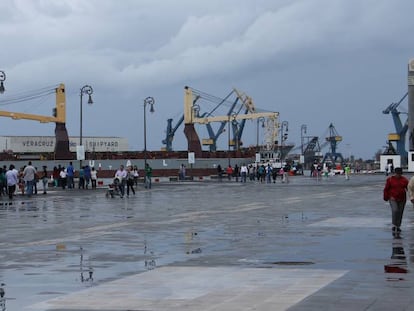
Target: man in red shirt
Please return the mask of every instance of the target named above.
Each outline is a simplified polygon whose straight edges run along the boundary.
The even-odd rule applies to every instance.
[[[231,165],[229,165],[226,170],[227,176],[228,176],[228,180],[231,180],[231,178],[233,174],[233,169]]]
[[[392,215],[392,222],[393,226],[392,228],[393,234],[399,234],[401,231],[401,224],[404,210],[406,202],[406,192],[408,183],[408,179],[402,176],[402,169],[398,166],[394,171],[394,175],[387,178],[383,193],[383,197],[385,201],[389,201],[391,209]]]

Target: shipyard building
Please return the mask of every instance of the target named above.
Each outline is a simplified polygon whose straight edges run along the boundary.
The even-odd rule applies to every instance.
[[[2,152],[25,153],[53,153],[55,148],[56,140],[54,136],[0,136],[0,149]],[[82,142],[86,152],[124,152],[129,150],[128,139],[120,137],[102,137],[82,136]],[[71,152],[76,152],[76,148],[79,144],[79,137],[69,137],[69,147]]]

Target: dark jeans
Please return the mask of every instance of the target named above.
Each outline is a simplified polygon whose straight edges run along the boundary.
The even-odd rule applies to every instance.
[[[59,177],[60,185],[62,188],[63,189],[67,188],[66,187],[67,179],[65,178],[60,178]]]
[[[130,188],[132,192],[135,196],[135,191],[133,187],[134,183],[134,180],[127,180],[127,195],[129,195],[129,190]]]
[[[79,177],[79,183],[78,188],[80,189],[84,189],[85,187],[85,181],[84,177]]]
[[[123,179],[119,184],[119,186],[118,186],[122,197],[124,196],[125,192],[125,180]]]
[[[16,189],[16,185],[10,185],[12,186],[8,186],[8,195],[11,200],[13,197],[13,195]]]
[[[70,189],[74,188],[74,177],[72,176],[67,176],[67,187]]]
[[[405,201],[401,202],[400,202],[393,200],[389,200],[390,208],[391,206],[392,218],[392,224],[397,227],[399,227],[401,226],[403,214],[406,202]]]
[[[246,172],[242,172],[241,175],[242,182],[244,182],[245,184],[247,177],[247,173]]]
[[[151,189],[151,177],[149,176],[145,176],[145,188],[147,188]]]
[[[30,180],[26,181],[26,190],[27,194],[29,197],[33,194],[34,186],[34,180]]]

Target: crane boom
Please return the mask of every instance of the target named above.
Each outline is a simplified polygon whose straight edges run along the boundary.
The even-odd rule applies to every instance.
[[[72,155],[69,149],[69,140],[67,131],[65,123],[66,121],[66,103],[65,88],[64,84],[61,84],[55,89],[56,93],[56,106],[53,110],[53,116],[47,116],[34,114],[4,111],[0,111],[0,117],[7,117],[11,118],[15,120],[22,120],[20,119],[38,121],[42,123],[56,122],[55,133],[56,140],[55,147],[55,159],[60,160],[68,159],[72,159]]]
[[[226,116],[218,116],[212,117],[196,118],[196,116],[193,120],[193,123],[205,124],[213,122],[231,121],[236,120],[246,120],[257,119],[261,117],[276,118],[277,118],[278,114],[277,112],[259,112],[261,113],[243,114],[234,115]]]
[[[48,116],[33,114],[26,113],[12,112],[4,111],[0,110],[0,116],[7,117],[11,118],[15,120],[19,120],[21,119],[38,121],[42,123],[48,123],[52,122],[59,123],[66,123],[66,107],[65,92],[65,88],[64,84],[60,84],[56,90],[56,107],[54,110],[54,116]]]
[[[9,117],[15,120],[19,120],[21,119],[38,121],[41,123],[43,123],[56,122],[56,118],[39,115],[24,113],[10,112],[4,111],[0,111],[0,116],[5,117]]]
[[[192,109],[193,105],[193,99],[192,91],[189,87],[185,87],[184,112],[184,120],[185,124],[195,124],[193,123],[205,124],[213,122],[220,122],[227,121],[240,120],[257,119],[261,117],[276,118],[277,120],[279,113],[277,112],[255,112],[255,109],[252,103],[251,98],[247,97],[247,101],[242,99],[244,103],[251,113],[249,114],[240,114],[229,116],[215,116],[197,117],[195,113],[194,109]],[[242,98],[239,92],[235,90],[239,98]]]
[[[272,119],[275,124],[278,125],[277,119],[278,121],[279,112],[256,112],[252,99],[248,96],[239,92],[237,89],[233,89],[237,96],[243,103],[246,109],[246,113],[242,114],[236,113],[223,116],[211,116],[210,114],[200,117],[196,111],[194,104],[194,96],[191,88],[185,85],[184,90],[184,123],[185,125],[184,132],[187,138],[188,144],[188,150],[195,152],[197,157],[201,155],[202,151],[199,137],[194,128],[194,124],[208,124],[212,122],[222,122],[222,128],[223,124],[232,122],[233,123],[239,120],[250,120],[264,118]],[[234,137],[240,141],[240,137],[243,127],[233,127],[233,131],[239,134]]]

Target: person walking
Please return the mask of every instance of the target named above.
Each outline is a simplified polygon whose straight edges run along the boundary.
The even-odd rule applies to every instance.
[[[85,168],[83,165],[79,170],[79,174],[78,174],[79,176],[78,189],[85,189]]]
[[[275,164],[273,164],[272,167],[272,177],[273,183],[276,183],[278,172],[278,170]]]
[[[74,173],[75,171],[72,162],[69,162],[69,164],[66,169],[67,186],[69,190],[74,188]]]
[[[38,169],[39,168],[35,167],[36,173],[35,172],[35,177],[33,185],[33,192],[36,196],[38,193],[37,185],[39,181]]]
[[[32,165],[32,163],[33,162],[29,161],[27,166],[24,168],[23,173],[23,177],[25,184],[27,188],[26,190],[28,197],[31,197],[33,193],[33,189],[35,180],[36,170]]]
[[[221,183],[223,175],[223,170],[220,164],[218,164],[217,169],[218,177],[218,179]]]
[[[241,178],[241,182],[246,183],[247,179],[248,169],[248,167],[243,163],[240,168]]]
[[[58,187],[59,185],[60,173],[60,169],[59,171],[58,167],[54,166],[52,174],[53,181],[53,185],[54,187]]]
[[[21,192],[21,193],[24,197],[26,190],[26,184],[24,180],[24,178],[23,171],[26,166],[19,168],[17,175],[18,173],[18,188]]]
[[[227,168],[226,169],[226,173],[229,181],[231,181],[231,180],[233,173],[233,169],[231,165],[229,164]]]
[[[406,202],[406,191],[409,183],[408,179],[403,176],[402,168],[398,167],[394,171],[394,175],[387,178],[385,186],[383,192],[383,199],[389,202],[391,208],[392,218],[392,231],[394,235],[398,235],[401,231],[401,224],[404,210]]]
[[[186,169],[184,164],[183,164],[181,164],[179,171],[179,180],[183,181],[184,179],[185,181]]]
[[[236,182],[238,182],[239,177],[240,169],[238,165],[239,164],[235,164],[235,166],[233,170],[233,174],[235,177]]]
[[[265,168],[266,179],[266,183],[271,183],[272,171],[273,169],[269,162]]]
[[[65,190],[67,182],[67,176],[66,169],[65,167],[61,167],[60,169],[59,176],[59,183],[62,188],[62,190]]]
[[[87,165],[84,167],[84,171],[85,185],[86,189],[90,188],[89,187],[90,182],[91,178],[91,169],[89,165]]]
[[[414,208],[414,175],[409,181],[407,188],[408,192],[409,199],[410,201],[413,205]]]
[[[43,166],[43,169],[41,177],[42,181],[43,189],[43,194],[47,194],[48,178],[47,166]]]
[[[8,192],[5,190],[7,186],[6,175],[5,177],[6,172],[1,166],[0,168],[0,196],[2,196],[6,194]]]
[[[90,175],[91,173],[91,181],[92,189],[96,189],[97,183],[97,172],[93,166],[91,169]]]
[[[289,183],[289,176],[291,169],[291,165],[288,163],[286,163],[283,169],[283,181],[287,183]]]
[[[249,164],[248,168],[249,178],[250,181],[254,181],[255,179],[255,168],[256,166],[251,165],[253,164]]]
[[[139,174],[138,168],[135,164],[133,171],[134,177],[134,182],[135,186],[138,186],[138,182]]]
[[[18,184],[19,183],[18,172],[13,164],[12,163],[9,167],[9,169],[6,173],[6,177],[8,192],[9,199],[12,199],[14,194],[16,190],[16,187]]]
[[[262,165],[260,165],[257,171],[258,177],[258,182],[259,180],[262,184],[264,182],[265,178],[265,167],[263,163]]]
[[[129,191],[131,188],[131,190],[134,196],[135,195],[135,191],[133,185],[134,187],[134,174],[132,168],[133,167],[128,167],[127,174],[127,178],[126,182],[127,188],[127,197],[129,197]]]
[[[146,162],[145,169],[145,188],[147,188],[151,189],[151,182],[152,174],[152,170],[151,166],[147,163]]]
[[[117,177],[119,181],[119,185],[118,186],[121,194],[121,198],[123,198],[125,193],[125,185],[126,181],[127,173],[125,170],[123,165],[120,165],[120,168],[116,171],[115,176],[116,179]]]
[[[345,176],[346,180],[349,180],[350,179],[350,175],[351,171],[349,164],[347,164],[344,169]]]

